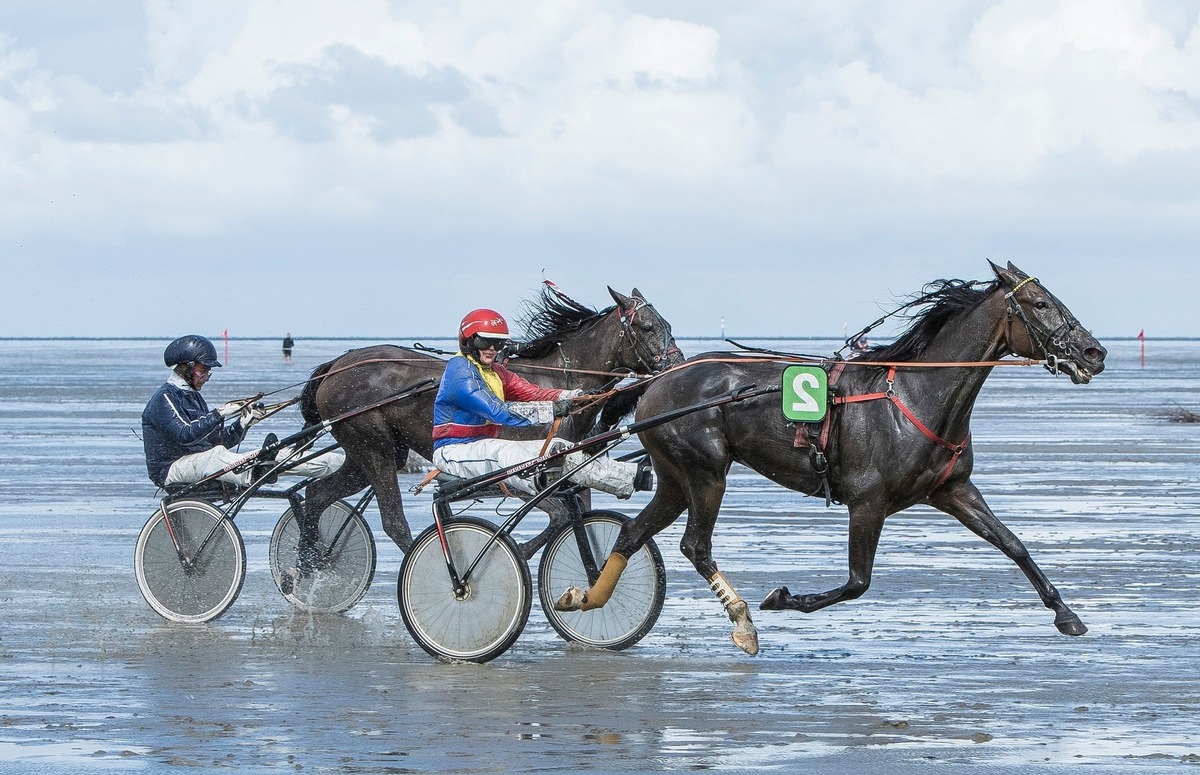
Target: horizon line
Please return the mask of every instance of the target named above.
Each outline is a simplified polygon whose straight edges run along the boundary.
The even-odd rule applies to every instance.
[[[168,336],[88,336],[60,335],[56,336],[0,336],[0,341],[170,341],[176,337]],[[758,341],[806,341],[847,340],[844,336],[821,335],[765,336],[747,334],[736,337],[740,340],[750,339]],[[1139,336],[1128,335],[1124,336],[1101,336],[1096,338],[1111,341],[1179,341],[1200,340],[1200,336],[1180,335]],[[297,341],[373,341],[387,343],[396,337],[354,336],[318,336],[291,337]],[[677,340],[688,341],[728,341],[734,337],[689,335],[673,337]],[[277,336],[230,336],[227,341],[281,341],[283,337]],[[408,339],[453,340],[453,336],[438,335],[434,336],[410,335],[401,338]],[[215,341],[225,341],[225,337],[218,336],[210,337]],[[895,338],[882,336],[877,338],[886,340]]]

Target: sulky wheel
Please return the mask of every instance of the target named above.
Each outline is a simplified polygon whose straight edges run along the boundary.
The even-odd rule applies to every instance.
[[[486,520],[470,517],[459,517],[443,523],[446,547],[463,582],[462,589],[455,590],[447,565],[437,524],[430,526],[417,537],[402,563],[397,589],[402,618],[411,635],[426,652],[445,661],[487,662],[501,655],[514,643],[526,624],[531,607],[532,585],[529,570],[516,544],[511,537]]]

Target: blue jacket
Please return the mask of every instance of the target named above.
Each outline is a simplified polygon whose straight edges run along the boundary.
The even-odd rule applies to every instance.
[[[528,417],[513,411],[506,405],[506,401],[523,402],[553,401],[560,397],[564,390],[538,387],[498,364],[492,366],[502,385],[503,399],[495,394],[483,379],[477,366],[461,354],[450,359],[447,363],[434,405],[433,436],[435,450],[447,444],[460,443],[499,436],[500,426],[528,426],[534,424]]]
[[[142,414],[142,432],[147,469],[150,479],[160,486],[164,485],[169,468],[176,460],[187,455],[205,451],[215,446],[235,447],[245,437],[246,431],[238,421],[225,428],[219,412],[209,409],[203,397],[177,376],[172,376],[154,395],[147,404]]]

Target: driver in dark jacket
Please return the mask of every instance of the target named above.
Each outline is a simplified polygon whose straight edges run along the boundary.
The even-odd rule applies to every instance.
[[[253,453],[240,454],[232,451],[244,438],[249,427],[264,416],[264,411],[249,402],[229,402],[211,411],[199,391],[209,379],[212,368],[221,367],[213,343],[201,335],[188,335],[175,340],[164,351],[164,362],[174,372],[148,402],[142,414],[143,441],[148,475],[159,486],[193,483],[241,462]],[[334,451],[285,471],[290,474],[319,477],[335,472],[344,460],[343,452]],[[229,472],[218,478],[245,487],[254,479],[255,471],[251,469],[237,473]],[[226,420],[237,418],[227,426]]]

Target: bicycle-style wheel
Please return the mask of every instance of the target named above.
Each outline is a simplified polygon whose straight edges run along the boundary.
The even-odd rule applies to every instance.
[[[573,526],[567,523],[545,546],[539,566],[538,583],[540,600],[547,619],[558,634],[566,640],[610,650],[620,650],[636,644],[650,631],[661,613],[666,594],[666,573],[662,557],[653,540],[649,541],[629,559],[609,601],[603,607],[587,611],[556,611],[553,605],[560,594],[571,585],[587,590],[589,582]],[[583,515],[584,528],[596,566],[602,568],[627,517],[617,511],[590,511]]]
[[[443,523],[447,547],[460,578],[483,552],[482,557],[465,581],[465,591],[456,595],[449,573],[436,524],[429,527],[418,536],[402,562],[397,591],[403,621],[415,641],[431,655],[446,661],[487,662],[501,655],[514,643],[526,624],[531,607],[532,587],[530,572],[514,540],[488,521],[472,517],[459,517]]]
[[[246,574],[246,559],[243,539],[236,526],[211,504],[202,501],[180,500],[156,511],[143,528],[136,543],[134,561],[136,578],[141,592],[151,607],[167,620],[185,623],[200,623],[216,619],[229,608],[240,593]]]
[[[317,539],[312,566],[301,569],[298,562],[300,527],[292,509],[288,508],[280,518],[271,536],[269,551],[271,575],[282,595],[296,608],[315,613],[338,613],[353,607],[368,592],[376,567],[376,547],[372,532],[365,520],[343,501],[337,501],[327,506],[319,518]]]

